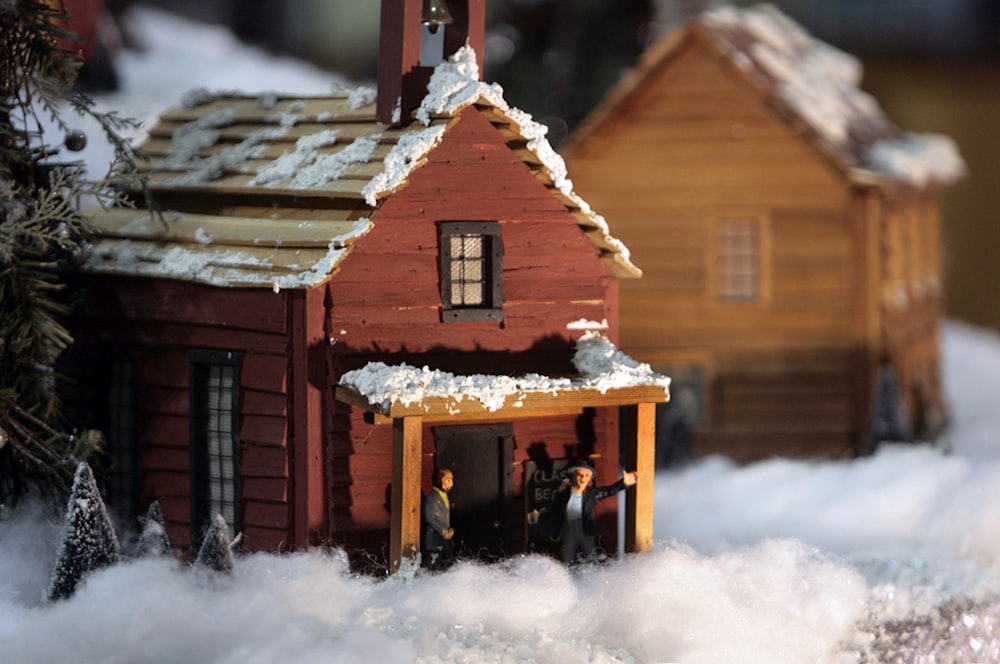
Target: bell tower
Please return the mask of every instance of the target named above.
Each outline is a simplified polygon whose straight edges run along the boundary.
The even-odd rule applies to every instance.
[[[425,95],[433,68],[437,63],[451,56],[467,43],[475,52],[481,73],[485,30],[485,0],[382,0],[377,80],[377,120],[384,125],[397,125],[408,120],[412,111],[418,106]]]

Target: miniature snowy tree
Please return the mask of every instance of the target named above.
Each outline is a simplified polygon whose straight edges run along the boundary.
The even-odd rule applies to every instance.
[[[53,601],[70,597],[84,576],[92,571],[114,564],[119,559],[119,544],[106,508],[98,490],[91,468],[86,462],[81,462],[76,470],[67,509],[67,528],[58,553],[56,565],[51,576],[48,598]]]
[[[230,538],[228,524],[222,515],[218,514],[211,523],[206,533],[195,562],[195,566],[209,569],[228,574],[232,572],[233,565],[232,546],[232,539]]]
[[[170,542],[165,529],[165,521],[158,501],[153,501],[149,506],[146,516],[143,522],[143,529],[139,538],[135,554],[140,557],[169,555],[172,550]]]

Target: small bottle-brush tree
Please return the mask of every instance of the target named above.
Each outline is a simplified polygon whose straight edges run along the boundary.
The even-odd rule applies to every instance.
[[[169,555],[173,551],[166,531],[165,520],[158,501],[153,501],[149,506],[142,524],[143,528],[140,534],[135,553],[136,557],[151,557]]]
[[[66,522],[66,531],[60,546],[56,563],[51,576],[48,599],[54,601],[70,597],[84,577],[90,572],[116,563],[119,558],[119,543],[106,508],[96,484],[91,468],[86,462],[81,462],[77,467],[67,507]]]
[[[233,560],[232,549],[233,543],[226,520],[221,514],[217,514],[207,529],[195,562],[196,567],[204,568],[227,574],[231,573],[233,568]]]
[[[85,234],[85,216],[79,212],[80,200],[95,200],[104,206],[118,199],[135,170],[136,153],[122,135],[138,123],[96,110],[94,101],[72,86],[81,64],[77,39],[66,28],[69,19],[61,0],[8,0],[0,3],[0,368],[0,504],[20,497],[31,489],[64,496],[69,487],[76,459],[86,457],[97,437],[73,437],[64,433],[56,391],[55,360],[72,340],[63,322],[67,311],[59,268],[82,250]],[[59,161],[60,150],[78,151],[83,148],[87,137],[64,117],[68,115],[87,116],[98,122],[119,157],[107,174],[90,181],[81,164]]]

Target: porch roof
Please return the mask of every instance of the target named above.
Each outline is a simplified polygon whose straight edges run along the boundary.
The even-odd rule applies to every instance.
[[[506,396],[499,407],[491,407],[478,399],[464,395],[442,396],[425,396],[415,401],[394,400],[387,404],[371,400],[356,388],[339,384],[336,389],[336,400],[358,407],[374,416],[376,420],[384,422],[405,417],[419,417],[428,421],[450,420],[503,419],[544,416],[579,412],[588,407],[623,406],[641,403],[658,403],[669,401],[669,388],[658,383],[611,388],[603,391],[592,387],[574,386],[546,391],[520,391]]]
[[[415,560],[420,551],[421,459],[423,424],[428,421],[460,421],[538,417],[579,413],[586,407],[626,406],[626,434],[623,439],[626,466],[638,472],[638,481],[625,497],[625,534],[627,551],[649,551],[652,547],[655,459],[655,404],[669,400],[669,378],[653,372],[648,365],[636,362],[600,335],[588,334],[578,341],[574,362],[581,375],[576,378],[556,378],[536,375],[514,378],[507,376],[462,376],[404,365],[389,366],[375,361],[359,371],[345,373],[335,391],[335,399],[371,413],[376,423],[391,423],[393,430],[393,465],[390,504],[390,570],[398,571],[406,559]]]

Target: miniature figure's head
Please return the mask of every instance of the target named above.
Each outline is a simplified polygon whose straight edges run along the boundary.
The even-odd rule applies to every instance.
[[[454,477],[453,472],[449,469],[438,469],[434,474],[432,481],[433,485],[445,492],[450,492],[454,484]]]
[[[593,470],[589,467],[585,465],[572,466],[568,471],[572,488],[578,491],[584,490],[591,482],[594,476]]]

